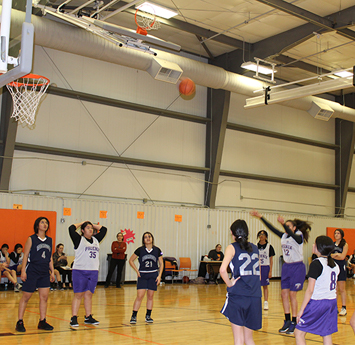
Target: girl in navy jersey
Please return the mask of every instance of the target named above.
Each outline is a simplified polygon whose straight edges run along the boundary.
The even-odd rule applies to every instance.
[[[285,221],[281,216],[278,217],[278,221],[283,227],[286,232],[282,232],[277,229],[264,218],[262,216],[258,211],[254,210],[249,213],[258,218],[274,233],[281,238],[281,244],[284,262],[281,273],[281,294],[285,316],[284,324],[279,331],[280,333],[293,334],[296,326],[297,304],[297,292],[302,290],[306,274],[306,269],[303,260],[303,243],[308,241],[308,237],[311,227],[309,223],[298,219],[290,220]],[[290,313],[292,310],[292,320]]]
[[[347,314],[346,305],[346,292],[345,288],[346,278],[346,257],[348,250],[348,245],[344,238],[344,231],[341,229],[336,229],[334,233],[335,243],[334,241],[335,247],[334,252],[331,256],[338,265],[340,269],[338,280],[338,289],[340,292],[341,297],[342,307],[339,313],[339,316],[344,316]]]
[[[308,333],[316,334],[322,336],[324,345],[332,345],[332,334],[338,331],[337,326],[337,308],[336,295],[337,279],[339,272],[339,267],[334,261],[331,255],[334,249],[334,242],[327,236],[318,236],[312,249],[313,253],[317,255],[318,258],[312,261],[309,268],[308,279],[308,285],[301,308],[297,315],[297,324],[295,333],[296,345],[306,345],[305,335]]]
[[[18,284],[17,281],[16,267],[11,267],[11,262],[10,255],[8,253],[9,246],[7,244],[3,244],[0,251],[0,276],[3,275],[11,282],[13,283],[15,292],[19,292],[20,290],[21,284]]]
[[[24,256],[23,251],[23,247],[21,244],[17,243],[14,248],[14,250],[9,256],[10,260],[10,264],[9,269],[15,270],[16,272],[20,273],[22,269],[23,257]]]
[[[261,269],[260,268],[261,274],[261,286],[263,287],[264,297],[264,310],[269,310],[268,301],[268,291],[269,279],[271,278],[272,274],[273,260],[273,256],[275,256],[275,252],[273,246],[268,243],[268,233],[264,230],[260,230],[257,235],[259,241],[257,244],[259,252],[260,263]]]
[[[136,250],[129,260],[129,263],[136,272],[138,277],[137,284],[137,296],[134,302],[132,316],[130,322],[132,324],[136,324],[137,320],[137,314],[145,294],[147,290],[147,309],[145,319],[146,323],[153,323],[153,319],[151,317],[153,302],[154,291],[156,291],[161,279],[161,277],[163,270],[163,263],[162,252],[159,247],[154,246],[154,236],[149,232],[145,232],[142,237],[142,246],[136,249]],[[134,263],[134,262],[135,258],[139,258],[139,270]]]
[[[53,326],[49,325],[46,321],[47,302],[49,293],[50,281],[54,282],[54,269],[52,259],[52,238],[46,236],[46,233],[49,229],[49,220],[44,217],[39,217],[34,224],[34,230],[35,234],[29,237],[26,242],[24,252],[23,264],[21,272],[21,279],[23,282],[22,292],[23,291],[22,297],[19,304],[18,317],[18,321],[16,325],[16,330],[20,332],[26,332],[23,321],[23,318],[27,304],[34,291],[38,288],[39,300],[40,320],[38,324],[38,329],[47,330],[53,330]]]
[[[69,233],[74,245],[75,252],[75,256],[72,274],[72,280],[74,295],[72,303],[72,316],[70,324],[71,329],[79,327],[77,316],[82,299],[84,298],[85,319],[84,323],[91,325],[98,325],[99,321],[95,320],[92,316],[92,296],[95,291],[98,279],[100,242],[103,240],[107,232],[107,228],[103,226],[93,224],[87,221],[71,225],[69,228]],[[80,227],[81,236],[75,231]],[[94,229],[97,234],[94,235]]]
[[[258,247],[248,241],[248,227],[245,221],[239,219],[232,224],[230,229],[235,242],[229,245],[226,249],[224,258],[220,268],[220,274],[227,286],[227,296],[226,301],[221,311],[228,319],[231,323],[235,345],[242,344],[255,345],[253,338],[253,330],[261,329],[262,323],[261,292],[260,276],[259,255]],[[232,277],[230,280],[227,271],[228,265],[232,272]]]

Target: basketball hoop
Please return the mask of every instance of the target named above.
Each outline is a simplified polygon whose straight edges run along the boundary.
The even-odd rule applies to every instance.
[[[135,13],[135,21],[137,26],[137,30],[136,33],[147,36],[147,31],[152,30],[156,30],[160,28],[160,22],[156,20],[156,16],[153,7],[148,5],[148,4],[146,4],[143,6],[138,7]],[[143,10],[148,6],[149,6],[149,11],[147,11]]]
[[[6,85],[12,97],[13,101],[13,113],[10,117],[21,122],[21,123],[25,122],[29,125],[33,125],[35,120],[35,114],[39,103],[41,98],[47,89],[50,82],[48,78],[41,76],[33,74],[28,74]]]

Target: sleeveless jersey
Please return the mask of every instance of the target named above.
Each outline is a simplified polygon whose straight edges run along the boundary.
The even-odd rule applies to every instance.
[[[334,260],[338,265],[342,267],[343,270],[345,270],[346,264],[346,259],[340,260],[334,259]],[[332,252],[337,253],[343,253],[343,247],[339,247],[336,243],[337,242],[334,242],[335,246],[334,251]]]
[[[240,277],[232,287],[227,288],[228,294],[235,295],[253,297],[261,297],[260,267],[259,264],[259,252],[257,246],[251,243],[252,248],[252,252],[248,253],[246,250],[242,250],[237,242],[232,243],[235,250],[235,254],[231,261],[229,265],[234,278]]]
[[[0,263],[3,263],[1,264],[6,263],[6,258],[0,250]]]
[[[303,262],[303,242],[299,244],[290,236],[286,233],[281,237],[281,245],[283,252],[283,258],[286,263]],[[303,237],[302,231],[296,230],[295,234]]]
[[[139,264],[139,272],[146,273],[150,273],[158,271],[159,267],[158,265],[159,257],[163,255],[162,251],[158,247],[154,246],[149,250],[144,246],[140,246],[142,247],[137,248],[135,252],[134,253],[138,256]]]
[[[315,300],[332,299],[337,299],[336,287],[337,283],[337,278],[340,271],[339,267],[337,264],[332,268],[328,266],[327,262],[327,258],[321,257],[315,260],[310,264],[312,265],[314,261],[318,260],[322,264],[323,268],[321,275],[317,278],[314,289],[311,299]]]
[[[18,261],[16,264],[10,257],[10,265],[9,265],[10,267],[22,264],[23,260],[24,253],[22,251],[18,259]],[[16,252],[15,254],[16,258],[18,255]]]
[[[260,248],[258,249],[259,251],[260,265],[263,266],[269,266],[270,264],[270,259],[269,255],[270,251],[270,245],[268,242],[266,246],[264,249]]]
[[[78,247],[74,250],[75,252],[75,257],[73,267],[73,269],[79,270],[98,271],[99,269],[99,254],[100,248],[99,241],[94,237],[92,237],[93,241],[92,245],[84,236],[81,236],[80,242]]]
[[[31,266],[31,269],[39,273],[43,273],[47,272],[49,275],[49,264],[51,260],[52,250],[52,238],[47,237],[43,240],[38,237],[36,233],[30,236],[32,241],[32,245],[29,252],[28,261],[27,265]]]

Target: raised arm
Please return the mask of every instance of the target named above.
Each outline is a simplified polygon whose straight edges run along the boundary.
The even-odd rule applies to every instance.
[[[256,210],[252,210],[249,214],[255,217],[260,219],[266,226],[270,230],[275,234],[281,238],[283,236],[283,232],[282,232],[277,229],[263,217],[261,213],[260,213]]]
[[[83,222],[79,224],[74,224],[69,227],[69,234],[71,238],[74,245],[74,248],[77,249],[80,243],[81,237],[77,232],[77,228],[81,226],[83,223]]]
[[[100,243],[103,240],[107,233],[107,228],[101,225],[94,224],[93,227],[96,231],[100,231],[95,235],[94,236]]]

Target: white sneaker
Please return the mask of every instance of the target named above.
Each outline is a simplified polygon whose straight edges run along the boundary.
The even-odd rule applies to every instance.
[[[347,315],[347,311],[346,308],[342,307],[340,313],[339,311],[339,316],[343,316]]]
[[[264,310],[269,310],[268,301],[264,301]]]

